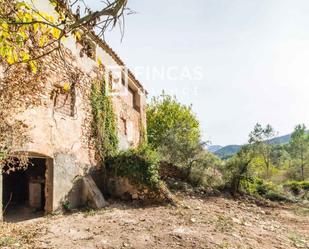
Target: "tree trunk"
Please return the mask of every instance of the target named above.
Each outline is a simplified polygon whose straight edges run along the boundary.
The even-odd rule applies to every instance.
[[[301,177],[304,182],[304,154],[302,149],[301,151]]]
[[[269,179],[269,171],[270,165],[269,167],[269,162],[266,162],[266,178]]]
[[[301,167],[301,176],[303,182],[305,180],[304,173],[304,164],[302,164]]]

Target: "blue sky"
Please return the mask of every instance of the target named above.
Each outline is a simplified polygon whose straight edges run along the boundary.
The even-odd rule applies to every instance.
[[[161,0],[151,1],[129,0],[129,6],[139,14],[127,16],[126,21],[125,37],[121,43],[118,28],[107,34],[107,41],[133,71],[137,72],[137,76],[149,91],[150,96],[156,95],[163,89],[170,93],[175,94],[182,103],[193,104],[193,109],[201,122],[204,140],[211,140],[213,144],[237,144],[246,142],[249,133],[257,121],[263,124],[270,123],[282,135],[291,132],[296,124],[303,123],[309,125],[309,0],[195,0],[191,1],[177,0]],[[97,0],[88,0],[94,9],[99,8]],[[165,76],[170,67],[173,74],[173,78]],[[151,72],[154,68],[162,72],[162,76]],[[199,72],[199,77],[195,77],[195,71]]]

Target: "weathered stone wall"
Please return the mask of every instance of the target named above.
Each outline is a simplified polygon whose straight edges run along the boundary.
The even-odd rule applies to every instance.
[[[133,130],[127,132],[131,133],[132,131],[132,135],[128,134],[129,137],[127,138],[128,142],[128,144],[134,147],[135,147],[139,144],[141,136],[142,127],[143,125],[145,129],[146,123],[146,117],[145,113],[146,113],[144,108],[139,112],[133,108],[129,105],[127,103],[125,100],[125,96],[119,96],[114,98],[115,112],[117,114],[119,130],[121,129],[121,119],[125,119],[127,123],[127,129],[131,129]],[[146,102],[144,105],[145,106]]]
[[[53,172],[52,211],[57,210],[67,196],[75,187],[75,180],[80,176],[84,175],[91,167],[96,166],[96,161],[94,155],[93,147],[89,138],[90,133],[91,110],[89,98],[90,89],[93,79],[97,77],[98,67],[98,58],[102,61],[105,67],[114,66],[123,66],[112,56],[114,52],[109,51],[102,45],[97,44],[96,49],[96,59],[91,59],[86,56],[80,57],[81,45],[75,41],[73,37],[68,37],[64,44],[67,50],[65,56],[67,63],[70,64],[70,68],[62,62],[61,58],[55,55],[45,58],[44,63],[46,67],[46,82],[38,82],[38,84],[44,84],[44,92],[41,93],[42,105],[27,110],[16,118],[24,120],[29,127],[30,142],[18,150],[22,151],[40,154],[53,159]],[[129,84],[139,93],[141,106],[140,111],[136,111],[130,104],[125,96],[117,96],[113,97],[113,102],[119,130],[120,130],[120,118],[125,118],[130,123],[132,130],[132,138],[128,143],[132,146],[137,146],[140,141],[140,137],[141,125],[146,126],[146,116],[145,112],[146,104],[146,92],[130,77]],[[75,102],[73,115],[68,115],[60,111],[55,108],[55,91],[61,89],[64,85],[70,81],[70,72],[75,72]],[[78,197],[80,193],[76,191],[76,198],[71,197],[72,202],[76,207],[79,201],[83,201]]]

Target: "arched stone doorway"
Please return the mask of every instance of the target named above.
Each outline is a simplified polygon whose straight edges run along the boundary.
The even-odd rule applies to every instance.
[[[52,212],[53,200],[53,159],[47,156],[32,152],[28,153],[29,161],[28,167],[24,169],[18,169],[18,161],[16,161],[16,170],[9,173],[3,172],[1,182],[2,193],[1,197],[2,209],[2,217],[8,221],[16,221],[34,218]]]

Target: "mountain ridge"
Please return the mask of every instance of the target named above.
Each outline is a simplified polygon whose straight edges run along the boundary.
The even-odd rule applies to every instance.
[[[222,148],[224,147],[220,145],[211,145],[207,147],[207,149],[208,151],[213,153],[221,149]]]
[[[233,144],[231,145],[223,146],[217,145],[213,145],[208,147],[207,150],[216,155],[222,159],[228,159],[239,151],[243,145],[239,145]],[[280,145],[288,143],[290,141],[292,133],[289,134],[280,136],[273,138],[269,140],[269,143],[272,144],[276,145],[276,144]],[[309,133],[309,130],[306,132]],[[215,149],[218,148],[217,150]],[[209,149],[210,147],[210,151]]]

